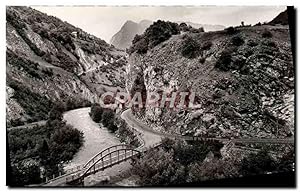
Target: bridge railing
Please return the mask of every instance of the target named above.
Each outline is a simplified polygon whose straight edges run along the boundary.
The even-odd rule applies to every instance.
[[[123,149],[130,148],[130,145],[125,144],[121,144],[119,145],[115,145],[107,148],[101,151],[95,155],[89,160],[88,161],[88,162],[83,165],[83,168],[89,167],[92,164],[103,156],[109,153],[110,153],[110,151],[119,149]]]
[[[112,151],[109,153],[103,156],[88,167],[82,170],[80,173],[74,174],[66,178],[66,182],[69,183],[74,181],[75,180],[83,180],[83,178],[100,170],[113,165],[127,160],[141,153],[140,152],[134,149],[130,149],[124,148],[126,149],[119,149]]]
[[[74,167],[73,167],[65,170],[65,173],[68,174],[69,174],[80,171],[81,169],[82,171],[83,165],[79,165]]]

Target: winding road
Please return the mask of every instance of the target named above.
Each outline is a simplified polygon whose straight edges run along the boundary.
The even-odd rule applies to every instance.
[[[107,129],[99,128],[99,124],[95,123],[89,116],[90,108],[88,107],[69,111],[64,114],[64,120],[78,130],[83,131],[85,140],[83,147],[80,150],[75,156],[72,161],[65,166],[66,170],[75,167],[81,166],[85,163],[92,157],[100,151],[108,147],[120,144],[120,141],[113,134],[109,133]],[[175,135],[164,133],[162,133],[155,131],[148,126],[136,119],[131,112],[132,111],[128,109],[121,114],[121,118],[126,121],[126,122],[131,129],[136,132],[140,140],[142,140],[142,145],[136,150],[143,151],[156,145],[160,143],[162,138],[166,137],[171,138],[178,138],[188,140],[203,139],[198,137]],[[208,139],[217,140],[223,142],[228,142],[228,141],[240,143],[294,143],[294,138],[283,138],[285,139],[275,138],[266,139],[260,138],[242,138],[238,139],[214,138],[210,138]],[[76,171],[57,178],[48,182],[45,186],[60,186],[65,185],[66,181],[66,176],[73,174],[78,174],[81,170]],[[116,165],[109,169],[115,168],[120,165]],[[113,160],[116,160],[116,157],[113,157]],[[118,172],[122,171],[121,167]]]
[[[140,136],[144,143],[143,142],[142,148],[148,148],[161,142],[161,139],[166,136],[164,135],[154,131],[146,125],[145,125],[134,118],[130,110],[128,109],[121,114],[121,118],[127,123],[127,125],[136,130],[140,133]]]
[[[294,139],[293,137],[285,138],[258,138],[254,137],[250,138],[205,138],[189,136],[185,136],[165,133],[158,132],[152,129],[148,126],[138,120],[132,115],[131,110],[128,109],[122,113],[121,117],[125,120],[127,124],[133,127],[139,131],[140,132],[146,134],[143,138],[146,144],[144,145],[152,145],[155,143],[159,142],[158,140],[165,137],[175,139],[191,140],[206,139],[214,140],[222,142],[228,142],[230,141],[236,143],[274,143],[272,144],[294,143]]]

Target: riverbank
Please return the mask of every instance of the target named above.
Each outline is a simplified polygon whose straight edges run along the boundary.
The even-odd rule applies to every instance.
[[[67,124],[69,124],[80,131],[82,131],[84,135],[84,141],[83,145],[76,154],[72,160],[65,165],[65,169],[69,169],[85,163],[92,157],[100,151],[108,147],[115,145],[121,144],[120,140],[114,134],[109,132],[106,128],[102,127],[97,123],[94,122],[89,115],[90,107],[85,107],[87,108],[82,108],[69,111],[64,113],[63,117]],[[90,176],[85,179],[85,186],[92,186],[97,185],[104,180],[108,179],[117,175],[121,174],[121,172],[130,169],[131,166],[129,162],[124,162]]]

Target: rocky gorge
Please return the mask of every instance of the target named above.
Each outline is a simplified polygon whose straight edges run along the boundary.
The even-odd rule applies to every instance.
[[[196,102],[203,107],[199,109],[172,110],[165,108],[150,108],[140,111],[137,115],[147,123],[159,131],[208,137],[288,137],[294,134],[294,66],[291,53],[291,45],[289,35],[289,29],[287,25],[266,25],[229,28],[222,31],[193,33],[189,32],[181,32],[171,36],[166,40],[149,49],[149,44],[147,52],[139,53],[140,44],[143,39],[136,42],[137,51],[129,54],[126,87],[129,92],[140,91],[144,93],[153,92],[169,92],[188,91],[196,93]],[[187,46],[190,55],[185,54]]]

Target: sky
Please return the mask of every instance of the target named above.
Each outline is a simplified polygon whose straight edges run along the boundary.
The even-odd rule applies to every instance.
[[[284,6],[192,6],[188,7],[178,6],[104,6],[33,6],[31,7],[49,15],[55,16],[64,21],[66,21],[79,28],[104,40],[109,43],[112,36],[119,31],[122,26],[127,20],[131,20],[135,22],[139,22],[145,19],[154,21],[159,19],[163,20],[192,22],[202,24],[217,24],[227,26],[225,27],[240,25],[242,20],[246,24],[255,24],[259,22],[269,21],[287,8]]]

